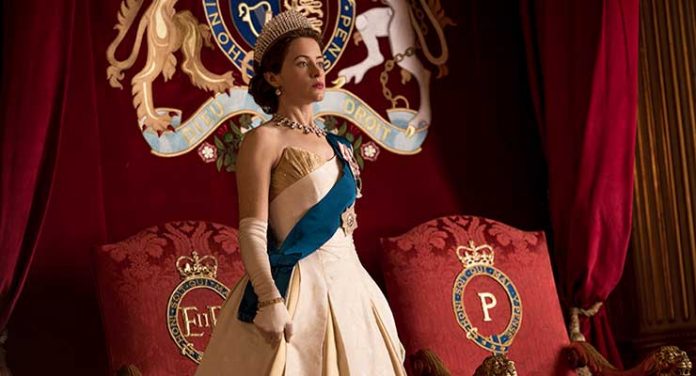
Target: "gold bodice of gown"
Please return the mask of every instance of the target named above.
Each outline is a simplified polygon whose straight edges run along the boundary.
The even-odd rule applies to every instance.
[[[271,201],[286,188],[329,161],[323,159],[324,157],[316,153],[301,148],[290,146],[286,146],[281,155],[280,160],[271,173],[270,192],[269,202]],[[335,158],[335,154],[330,160]]]

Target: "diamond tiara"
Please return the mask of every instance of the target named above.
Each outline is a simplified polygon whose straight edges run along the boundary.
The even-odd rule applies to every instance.
[[[312,25],[308,19],[300,13],[294,10],[287,10],[272,17],[263,27],[261,32],[256,40],[254,51],[254,60],[260,65],[264,52],[281,36],[291,31],[305,28],[312,29]]]

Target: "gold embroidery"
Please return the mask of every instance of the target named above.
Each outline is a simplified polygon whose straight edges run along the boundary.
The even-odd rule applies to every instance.
[[[201,62],[201,49],[206,43],[210,43],[211,31],[207,25],[202,24],[187,10],[175,10],[176,0],[153,1],[144,12],[140,12],[142,1],[123,0],[117,17],[118,23],[114,26],[118,33],[107,49],[106,54],[109,65],[106,72],[110,85],[115,88],[122,88],[121,80],[124,76],[124,71],[132,66],[141,49],[141,42],[146,44],[144,48],[147,53],[144,66],[131,80],[134,105],[142,127],[149,126],[159,134],[169,129],[173,130],[171,113],[181,114],[181,109],[155,108],[153,104],[153,82],[161,76],[166,81],[175,74],[177,67],[177,59],[174,54],[178,49],[184,54],[184,61],[179,64],[197,88],[220,93],[235,87],[231,70],[221,75],[210,72]],[[115,56],[117,49],[126,36],[131,26],[135,25],[138,20],[137,36],[132,44],[130,56],[125,60],[118,60]]]
[[[283,151],[279,162],[272,172],[271,176],[270,193],[270,202],[286,188],[305,176],[309,174],[327,162],[321,155],[307,150],[291,146],[287,146]]]

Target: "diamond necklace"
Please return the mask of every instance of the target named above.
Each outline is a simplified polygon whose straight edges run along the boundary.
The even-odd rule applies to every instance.
[[[305,125],[291,119],[281,114],[275,113],[270,121],[274,121],[276,126],[284,126],[293,129],[298,129],[302,131],[306,134],[311,132],[315,134],[319,137],[325,136],[327,132],[313,124],[311,125]]]

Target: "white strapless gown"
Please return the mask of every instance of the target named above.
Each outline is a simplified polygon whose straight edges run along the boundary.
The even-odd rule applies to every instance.
[[[282,340],[274,348],[265,342],[254,325],[237,319],[237,312],[248,278],[246,274],[238,281],[223,304],[213,333],[197,371],[196,376],[229,375],[280,375],[295,376],[358,375],[372,376],[387,375],[406,375],[404,368],[405,350],[398,337],[392,313],[383,293],[362,265],[357,255],[352,235],[347,235],[340,226],[333,236],[315,252],[300,260],[293,270],[285,302],[293,322],[294,333],[289,343]],[[330,160],[317,163],[311,171],[284,189],[272,199],[269,208],[269,221],[279,245],[307,210],[326,195],[341,174],[341,160],[335,156]],[[296,153],[311,153],[297,149]]]

